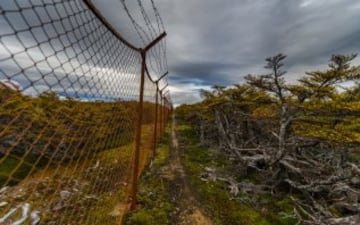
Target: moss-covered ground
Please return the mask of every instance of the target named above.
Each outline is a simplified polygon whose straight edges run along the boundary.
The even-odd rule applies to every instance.
[[[159,172],[163,170],[162,168],[168,164],[169,159],[170,143],[169,129],[168,127],[165,137],[161,141],[157,149],[157,154],[153,161],[149,164],[147,169],[143,173],[139,181],[137,198],[138,210],[130,213],[124,218],[123,224],[140,225],[162,225],[173,224],[173,218],[172,213],[174,210],[175,205],[171,200],[171,193],[169,180],[163,178]]]
[[[193,131],[190,125],[180,125],[177,128],[182,153],[182,161],[187,171],[191,186],[198,200],[205,210],[212,218],[214,224],[221,225],[293,225],[297,223],[296,219],[288,216],[292,214],[293,208],[293,202],[290,196],[257,195],[252,196],[244,194],[240,194],[235,197],[231,196],[225,184],[219,181],[202,181],[200,178],[206,167],[214,169],[225,176],[232,176],[238,181],[249,178],[237,176],[235,167],[230,160],[220,153],[200,146],[198,137]]]

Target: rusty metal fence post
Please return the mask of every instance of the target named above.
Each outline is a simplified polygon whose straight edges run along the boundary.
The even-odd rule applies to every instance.
[[[159,114],[159,118],[160,122],[159,120],[160,123],[159,127],[159,131],[160,135],[162,134],[163,118],[163,109],[162,111],[163,105],[163,101],[162,92],[160,89],[160,105],[159,110],[160,110]]]
[[[165,96],[164,101],[164,130],[166,128],[167,120],[167,112],[166,107],[167,109],[167,101]]]
[[[169,73],[167,72],[161,76],[155,83],[156,83],[156,96],[155,111],[154,134],[153,142],[154,140],[153,153],[153,157],[155,157],[156,153],[157,143],[157,139],[158,121],[158,108],[159,102],[158,97],[159,99],[159,93],[161,96],[161,92],[159,88],[159,82]]]
[[[154,144],[153,149],[153,156],[154,158],[156,154],[157,142],[157,136],[158,114],[158,97],[159,93],[158,82],[156,84],[156,95],[155,110],[155,114],[154,131],[154,136],[153,140]]]
[[[165,93],[163,93],[163,92],[168,85],[167,83],[160,91],[161,102],[160,113],[160,123],[161,121],[160,128],[160,134],[163,134],[164,130],[165,122],[164,117],[165,111],[164,113],[165,101]]]
[[[165,128],[164,130],[165,126],[165,98],[166,97],[162,96],[162,132],[161,132],[163,135]]]
[[[165,130],[167,122],[168,122],[168,114],[167,109],[168,105],[168,101],[166,97],[166,95],[167,95],[169,91],[166,91],[163,95],[164,102],[163,105],[163,122],[164,120],[163,129]]]
[[[165,131],[165,126],[166,122],[165,117],[165,98],[163,95],[163,104],[162,108],[163,112],[162,114],[163,116],[162,121],[163,119],[162,129],[162,133],[166,132]]]
[[[131,210],[135,209],[136,205],[136,195],[137,187],[136,187],[139,169],[139,165],[140,149],[142,123],[143,111],[143,104],[144,86],[145,74],[146,56],[146,52],[142,50],[141,53],[142,62],[141,65],[141,75],[140,90],[139,97],[138,110],[138,114],[136,132],[135,146],[134,165],[133,174],[131,195],[132,197]]]
[[[140,150],[142,130],[143,110],[144,82],[145,84],[145,73],[147,69],[146,66],[146,53],[155,45],[162,39],[166,36],[166,32],[164,32],[155,39],[150,43],[143,49],[138,49],[141,54],[141,79],[139,95],[138,112],[135,140],[135,141],[134,164],[131,191],[131,204],[130,209],[133,210],[136,208],[137,181],[139,173],[139,168]]]

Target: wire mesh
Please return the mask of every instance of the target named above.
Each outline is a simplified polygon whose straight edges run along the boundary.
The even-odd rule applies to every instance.
[[[133,168],[135,125],[137,120],[142,58],[138,49],[132,48],[118,38],[115,34],[83,0],[14,0],[16,1],[0,1],[0,224],[117,224],[128,207],[129,191]],[[165,110],[171,107],[169,101],[162,100],[163,105],[156,107],[156,97],[163,99],[159,91],[159,85],[165,85],[166,80],[156,81],[167,70],[165,41],[161,40],[147,55],[148,72],[155,77],[145,76],[141,146],[139,176],[152,154],[152,149],[159,138],[165,123],[165,118],[156,120],[156,111],[164,117]],[[153,1],[147,11],[139,0],[140,12],[144,19],[148,40],[152,39],[164,29],[162,20]],[[154,23],[148,14],[150,8],[156,17]],[[159,135],[153,135],[156,128]]]

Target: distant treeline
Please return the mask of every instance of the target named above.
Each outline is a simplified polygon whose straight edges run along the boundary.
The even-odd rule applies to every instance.
[[[211,91],[201,90],[204,101],[191,105],[183,105],[177,108],[178,117],[193,124],[203,142],[209,144],[214,144],[229,147],[239,146],[243,147],[270,146],[277,146],[281,152],[286,148],[295,148],[312,143],[317,145],[321,143],[338,145],[360,145],[360,87],[359,83],[360,77],[360,66],[351,66],[350,62],[357,55],[336,55],[332,57],[328,69],[320,71],[309,72],[299,80],[297,84],[290,84],[285,81],[283,76],[285,72],[282,70],[284,55],[280,54],[272,58],[268,58],[266,68],[270,69],[271,73],[264,75],[248,75],[243,84],[238,84],[231,87],[226,87],[215,85]]]

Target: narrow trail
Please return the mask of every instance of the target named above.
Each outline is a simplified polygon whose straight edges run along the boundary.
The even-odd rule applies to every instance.
[[[174,186],[175,184],[173,196],[175,196],[178,209],[179,207],[178,221],[177,225],[213,225],[212,221],[207,217],[197,205],[196,202],[197,202],[193,194],[189,185],[187,177],[183,166],[180,159],[179,150],[179,143],[177,138],[176,129],[176,122],[175,117],[173,117],[172,124],[171,140],[172,140],[171,144],[170,167],[170,172],[173,176]]]

